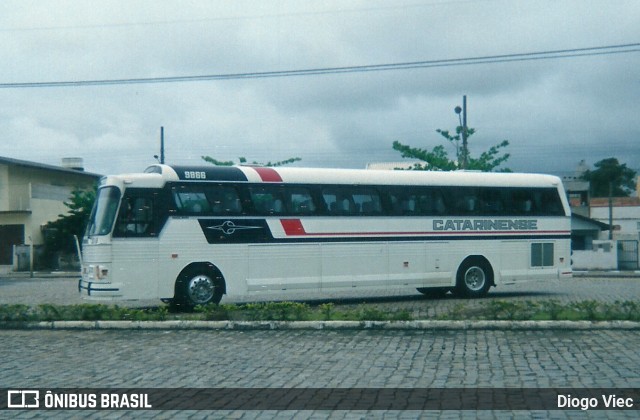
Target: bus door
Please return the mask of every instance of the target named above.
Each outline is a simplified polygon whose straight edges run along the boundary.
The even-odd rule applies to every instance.
[[[114,275],[122,284],[123,298],[140,299],[156,297],[157,291],[158,265],[158,245],[159,223],[158,194],[157,190],[148,189],[128,188],[123,196],[113,235],[112,250],[114,265],[113,269]]]

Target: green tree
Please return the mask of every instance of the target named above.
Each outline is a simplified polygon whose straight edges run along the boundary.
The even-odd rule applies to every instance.
[[[636,171],[629,168],[624,164],[620,164],[616,158],[611,157],[601,160],[594,164],[595,170],[587,170],[582,177],[585,180],[590,182],[591,194],[594,197],[605,197],[609,196],[610,182],[611,188],[612,196],[619,197],[625,197],[629,196],[631,192],[635,191],[636,185],[635,186]]]
[[[230,166],[247,163],[247,159],[241,156],[238,163],[231,161],[220,161],[209,156],[202,156],[202,159],[217,166]],[[275,167],[282,166],[296,162],[302,159],[298,157],[294,157],[281,161],[272,162],[270,161],[266,163],[260,163],[255,161],[250,164],[255,165],[270,167]]]
[[[77,189],[72,191],[70,199],[63,204],[68,208],[67,214],[60,214],[57,220],[47,223],[44,228],[45,250],[45,255],[51,260],[61,254],[75,254],[76,252],[74,235],[82,239],[96,196],[95,190],[83,190]]]
[[[462,162],[465,152],[460,145],[463,127],[458,125],[455,135],[446,130],[435,130],[456,148],[456,158],[452,159],[443,145],[436,146],[430,150],[428,149],[416,148],[402,144],[398,141],[393,141],[393,149],[401,153],[403,158],[417,159],[425,163],[416,163],[411,169],[416,170],[450,171],[462,168]],[[504,140],[483,152],[476,158],[468,154],[468,160],[467,169],[471,170],[511,172],[508,168],[497,168],[509,159],[510,154],[503,151],[509,144],[508,140]],[[467,140],[475,133],[475,129],[471,128],[467,128]]]

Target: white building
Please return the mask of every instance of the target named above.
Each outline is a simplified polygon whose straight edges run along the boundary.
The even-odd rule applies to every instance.
[[[612,199],[611,214],[612,223],[614,228],[613,233],[614,239],[620,238],[625,239],[640,239],[640,197],[615,197]],[[609,198],[592,198],[590,201],[590,217],[605,224],[609,224],[610,213]]]

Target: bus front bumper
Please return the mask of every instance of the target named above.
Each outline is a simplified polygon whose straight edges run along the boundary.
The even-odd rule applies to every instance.
[[[87,281],[81,278],[78,283],[78,289],[79,293],[90,298],[101,299],[108,299],[122,296],[122,284],[118,283]]]

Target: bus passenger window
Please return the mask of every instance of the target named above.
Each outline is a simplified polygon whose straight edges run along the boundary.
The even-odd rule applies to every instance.
[[[412,198],[407,200],[403,200],[401,205],[403,213],[404,214],[411,214],[415,213],[416,209],[416,204],[415,199]]]
[[[118,236],[152,236],[156,235],[155,228],[154,207],[152,199],[147,197],[140,197],[128,196],[123,199],[117,221],[115,234]]]
[[[311,194],[306,189],[298,188],[293,190],[290,194],[289,199],[289,206],[293,214],[298,215],[310,215],[315,213],[315,206],[312,199]]]
[[[242,206],[241,201],[235,188],[231,187],[216,186],[207,191],[207,198],[212,204],[211,212],[215,215],[234,215],[242,213]]]
[[[391,215],[415,215],[420,213],[419,209],[418,200],[415,194],[408,194],[404,192],[399,191],[397,192],[393,192],[389,194],[389,197],[391,205]]]
[[[355,213],[355,205],[352,200],[351,197],[344,194],[339,194],[338,192],[328,191],[323,191],[323,197],[331,215],[350,215]]]
[[[355,213],[361,215],[378,215],[382,213],[381,199],[376,191],[371,189],[356,190],[352,196]]]
[[[267,187],[253,187],[249,189],[252,203],[255,210],[258,214],[265,215],[282,214],[287,212],[282,198],[282,194],[280,190]]]
[[[330,214],[335,215],[335,214],[339,214],[338,201],[337,193],[336,193],[332,191],[323,191],[322,193],[325,204]]]
[[[204,194],[200,192],[182,192],[178,194],[181,206],[181,210],[188,213],[206,213],[210,211],[209,204]]]

